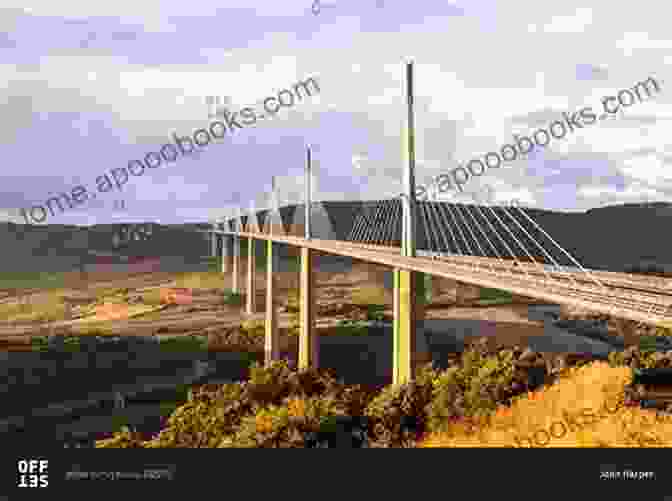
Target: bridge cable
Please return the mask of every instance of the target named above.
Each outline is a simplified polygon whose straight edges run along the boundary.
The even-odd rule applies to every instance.
[[[369,243],[372,239],[372,235],[375,231],[373,222],[369,217],[368,221],[365,221],[367,227],[364,231],[364,243]],[[378,216],[380,209],[377,202],[373,202],[369,205],[374,205],[373,213],[374,213],[373,217],[374,221]]]
[[[444,206],[439,207],[444,210],[444,214],[448,213],[453,221],[455,228],[460,234],[467,245],[469,252],[471,252],[465,239],[461,229],[457,223],[454,217],[450,202]],[[448,222],[448,227],[452,236],[453,236],[455,242],[460,256],[464,256],[466,254],[462,251],[462,247],[459,244],[458,240],[454,236],[454,234],[452,230],[452,226]]]
[[[469,210],[468,206],[467,209],[467,213],[472,219],[483,236],[501,262],[504,263],[504,261],[501,257],[501,256],[494,247],[492,243],[485,233],[481,227],[480,223],[476,220]]]
[[[389,235],[391,226],[392,226],[394,217],[394,211],[392,206],[389,200],[384,201],[386,216],[385,223],[382,229],[381,239],[385,247],[390,245]]]
[[[486,222],[490,228],[504,246],[509,254],[517,265],[520,266],[520,262],[515,254],[509,246],[506,241],[499,233],[494,227],[489,219],[484,215],[479,206],[477,206],[478,211],[481,216]],[[530,276],[528,272],[526,271],[524,267],[520,267],[521,270],[525,275]]]
[[[522,249],[533,262],[538,265],[543,273],[550,279],[550,276],[547,271],[543,266],[539,265],[529,252],[528,253],[527,249],[510,230],[507,225],[503,222],[492,208],[493,207],[487,207],[492,213],[495,217],[514,240]]]
[[[361,242],[364,240],[364,233],[366,230],[368,222],[367,212],[369,201],[362,201],[362,204],[359,216],[360,216],[359,223],[358,227],[356,231],[356,238],[355,236],[356,241]]]
[[[545,249],[532,237],[506,209],[504,206],[503,208],[505,212],[516,224],[541,250],[553,263],[557,267],[561,269],[562,268],[553,257],[549,255]],[[578,283],[569,273],[568,275],[570,279],[574,283],[576,287],[580,287]],[[560,272],[567,274],[566,270]]]
[[[591,278],[596,284],[604,289],[607,288],[590,273],[568,252],[547,234],[541,227],[522,211],[518,208],[519,211],[538,229],[555,245],[575,264],[585,273],[591,277]]]
[[[392,247],[394,246],[395,235],[394,232],[398,216],[397,213],[397,206],[396,201],[393,199],[389,201],[391,209],[391,220],[387,230],[386,238],[389,243],[388,245]]]
[[[362,204],[352,229],[352,240],[358,242],[362,239],[362,232],[366,222],[365,220],[364,209],[367,202],[362,200]]]
[[[393,246],[393,232],[396,220],[396,206],[393,200],[388,200],[390,207],[390,221],[386,229],[385,235],[385,239],[388,246]]]
[[[433,256],[433,245],[434,233],[433,228],[428,221],[425,204],[422,202],[417,202],[416,206],[419,210],[425,225],[419,225],[422,229],[422,236],[424,240],[423,244],[424,243],[427,248],[428,252]],[[416,238],[419,238],[421,233],[419,232],[416,234]]]
[[[439,233],[443,240],[445,245],[446,252],[450,254],[450,246],[448,245],[448,241],[445,234],[445,231],[442,231],[441,225],[441,221],[439,217],[437,217],[436,212],[438,210],[436,205],[433,201],[430,206],[430,215],[434,218],[439,229]]]
[[[464,217],[460,214],[460,217],[462,217],[463,222],[466,223],[467,227],[468,230],[480,251],[486,257],[488,257],[485,253],[478,240],[475,236],[471,228],[471,227]],[[492,271],[496,273],[494,267],[492,263],[489,263],[489,265],[492,270]],[[463,204],[458,204],[458,207],[462,205]]]

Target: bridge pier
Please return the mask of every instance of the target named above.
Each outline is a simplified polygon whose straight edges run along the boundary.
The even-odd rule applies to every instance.
[[[256,293],[255,282],[256,260],[256,243],[255,239],[248,237],[248,245],[247,266],[248,264],[246,295],[246,313],[251,315],[256,312]]]
[[[622,339],[624,343],[624,347],[626,348],[630,346],[638,346],[640,341],[636,334],[637,330],[636,323],[632,321],[619,318],[613,318],[616,329],[619,335]]]
[[[241,248],[241,238],[237,235],[233,235],[233,249],[232,272],[232,293],[239,293],[240,258]]]
[[[299,369],[318,368],[319,360],[319,337],[317,329],[315,327],[315,311],[316,305],[315,298],[315,276],[313,270],[315,255],[315,251],[302,246],[300,260],[300,328],[299,351]]]
[[[465,284],[456,280],[455,285],[455,304],[459,306],[465,305],[467,301],[467,288]]]
[[[222,273],[227,273],[231,267],[231,240],[232,240],[230,235],[221,235],[222,242],[221,259],[222,257],[221,269]]]
[[[393,371],[393,384],[404,384],[414,378],[417,368],[423,363],[428,362],[431,358],[425,337],[424,320],[424,274],[407,270],[394,269],[394,290],[393,297],[394,301],[393,342],[394,348]]]
[[[218,236],[215,232],[211,233],[211,257],[215,257],[216,258],[218,253],[217,250],[218,245],[217,239],[218,241]]]
[[[277,312],[274,302],[275,294],[275,282],[274,271],[278,271],[279,262],[277,252],[277,245],[271,240],[267,240],[267,269],[266,292],[265,340],[265,363],[267,366],[273,361],[279,360],[280,356],[280,349]]]
[[[301,247],[300,252],[300,295],[299,302],[300,324],[298,361],[299,369],[317,369],[319,365],[319,336],[315,324],[315,312],[316,308],[315,297],[315,277],[313,269],[316,252],[309,248]],[[312,163],[310,145],[306,149],[305,196],[304,203],[305,217],[303,230],[307,240],[311,240],[311,212],[312,204],[311,181],[311,173]]]

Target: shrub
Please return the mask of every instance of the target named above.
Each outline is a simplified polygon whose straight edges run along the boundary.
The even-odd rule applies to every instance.
[[[265,321],[257,319],[258,320],[246,320],[241,323],[240,328],[248,334],[252,336],[265,336]]]
[[[369,439],[372,447],[413,447],[424,434],[456,429],[456,422],[472,431],[475,424],[490,418],[495,410],[508,409],[525,396],[532,387],[529,376],[531,368],[539,368],[539,355],[517,347],[489,352],[484,342],[477,342],[470,346],[447,370],[440,372],[428,365],[421,368],[412,382],[380,388],[343,385],[330,371],[313,369],[297,371],[285,361],[275,362],[266,368],[257,363],[251,367],[249,381],[222,385],[205,385],[194,387],[187,401],[171,414],[164,429],[154,439],[144,442],[127,430],[102,443],[101,447],[218,447],[225,448],[248,447],[313,447],[327,437],[335,438],[337,428],[348,428]]]
[[[287,303],[285,307],[285,311],[291,314],[290,325],[288,329],[288,334],[291,336],[298,336],[300,332],[300,293],[298,289],[292,289],[288,295]]]
[[[509,292],[502,290],[491,288],[480,288],[480,299],[485,300],[512,300],[512,296]]]
[[[378,305],[370,304],[365,306],[367,310],[366,315],[366,321],[382,322],[386,321],[385,320],[385,314],[384,316],[385,305]]]
[[[361,413],[370,399],[370,392],[357,386],[349,388],[338,382],[326,371],[307,370],[294,372],[287,362],[281,361],[264,368],[257,364],[251,368],[249,381],[218,386],[206,385],[195,388],[187,403],[175,410],[168,419],[166,428],[161,431],[157,437],[145,443],[142,447],[284,447],[305,446],[305,435],[310,432],[318,431],[325,417]],[[124,436],[106,444],[124,444],[128,442],[128,437]]]
[[[529,350],[524,351],[518,348],[489,351],[484,341],[478,341],[467,348],[462,354],[459,362],[434,377],[431,403],[426,407],[428,427],[431,432],[440,432],[456,421],[470,422],[480,422],[489,418],[500,404],[510,405],[516,397],[524,395],[539,384],[535,381],[530,370],[536,369],[543,374],[545,382],[551,382],[552,378],[539,355]]]
[[[253,352],[263,351],[264,347],[264,335],[259,335],[259,331],[249,331],[239,327],[235,328],[228,328],[215,332],[209,334],[207,343],[208,349],[220,349],[236,351],[241,350],[244,352],[252,351]]]
[[[300,309],[300,291],[297,289],[292,289],[288,294],[287,302],[286,307],[286,312],[291,313],[299,313]]]
[[[645,369],[656,368],[664,368],[672,365],[672,352],[663,353],[659,352],[642,350],[634,345],[622,351],[613,351],[608,355],[609,363],[611,367],[627,366],[636,369],[641,368]]]
[[[200,336],[191,335],[187,336],[183,336],[160,339],[159,345],[161,350],[168,351],[176,350],[177,351],[199,351],[207,349],[207,338]]]
[[[391,385],[382,390],[379,395],[375,397],[367,407],[364,414],[369,418],[371,427],[370,433],[373,447],[413,447],[418,440],[426,430],[426,407],[430,404],[432,396],[432,381],[436,377],[436,373],[429,364],[419,370],[415,380],[403,385]]]
[[[277,406],[273,405],[258,411],[255,415],[244,418],[242,423],[235,435],[226,438],[220,443],[220,447],[255,448],[281,447],[286,448],[305,448],[306,434],[317,432],[325,418],[338,415],[338,409],[335,400],[316,397],[311,398],[289,398],[283,405]]]
[[[124,426],[120,432],[114,433],[113,437],[107,439],[96,441],[95,446],[97,448],[143,448],[144,444],[142,434],[137,432],[132,432],[128,427]]]
[[[224,292],[222,302],[223,304],[233,306],[241,306],[243,303],[243,298],[241,294],[228,290]]]
[[[368,333],[368,325],[360,321],[348,320],[340,320],[336,326],[336,330],[337,334],[342,335],[364,335]]]

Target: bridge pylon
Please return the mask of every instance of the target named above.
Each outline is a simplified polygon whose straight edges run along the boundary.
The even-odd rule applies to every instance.
[[[393,384],[403,384],[414,378],[418,363],[426,360],[428,355],[423,328],[418,329],[418,323],[424,323],[424,274],[417,272],[395,268],[393,296],[394,300],[394,314],[393,333],[394,339]],[[406,96],[407,100],[406,145],[404,149],[405,162],[404,177],[404,191],[402,195],[402,234],[401,251],[403,256],[412,257],[416,255],[416,231],[417,212],[415,192],[415,143],[413,97],[413,62],[407,62],[405,66]]]
[[[246,300],[246,312],[249,316],[256,312],[256,285],[255,275],[256,269],[256,241],[254,238],[248,237],[248,245],[247,266],[248,270],[247,275]],[[248,218],[247,232],[250,233],[256,230],[257,225],[252,223],[256,217],[254,205],[252,202],[249,220]]]
[[[266,366],[280,358],[280,349],[277,312],[275,303],[276,283],[274,272],[279,271],[279,261],[277,251],[277,245],[270,238],[267,242],[267,256],[266,301],[265,324],[265,362]],[[267,215],[269,235],[273,233],[272,217],[274,212],[279,212],[278,202],[275,184],[275,177],[272,178],[272,205]]]
[[[232,239],[231,235],[227,234],[222,234],[221,237],[222,242],[221,251],[221,273],[228,273],[232,265],[231,253]],[[224,228],[227,228],[228,221],[224,221]]]
[[[235,233],[233,236],[233,251],[232,274],[232,292],[238,294],[240,293],[239,283],[240,275],[240,266],[241,244],[241,238],[239,234],[242,228],[242,218],[240,208],[238,208],[238,217],[235,221]]]
[[[315,251],[306,247],[301,247],[300,260],[300,298],[299,302],[300,322],[299,345],[299,369],[318,368],[319,348],[319,336],[315,324],[316,299],[315,294],[315,279],[313,267],[315,258]],[[311,230],[311,220],[310,216],[312,205],[311,180],[312,168],[311,149],[309,145],[306,149],[305,194],[305,240],[310,240],[312,235]]]

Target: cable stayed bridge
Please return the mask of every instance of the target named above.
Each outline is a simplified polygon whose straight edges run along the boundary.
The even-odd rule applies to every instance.
[[[280,244],[298,247],[301,251],[299,367],[317,366],[319,341],[314,328],[315,297],[312,264],[316,251],[389,266],[394,269],[394,383],[401,383],[412,378],[416,363],[416,325],[424,318],[422,273],[450,279],[460,283],[504,290],[519,295],[563,305],[577,306],[619,319],[653,324],[672,325],[672,281],[662,278],[588,269],[536,222],[523,208],[415,200],[412,98],[412,62],[407,65],[408,117],[408,160],[404,178],[404,193],[397,198],[368,202],[313,202],[311,188],[311,148],[307,147],[305,195],[304,204],[280,206],[274,180],[269,210],[256,211],[253,206],[246,216],[239,208],[237,217],[214,223],[211,231],[214,256],[222,252],[222,272],[233,271],[233,290],[238,292],[240,246],[242,238],[248,241],[247,312],[254,313],[254,240],[267,241],[266,361],[278,359],[277,316],[274,299],[275,279],[273,272],[278,266],[276,246]]]
[[[460,204],[417,202],[420,243],[414,257],[403,256],[401,246],[401,200],[385,200],[375,203],[375,216],[366,222],[365,208],[355,217],[349,239],[343,241],[300,237],[300,223],[276,224],[272,230],[273,213],[269,211],[229,221],[231,227],[212,230],[214,234],[273,241],[277,243],[295,246],[434,275],[480,286],[499,289],[545,301],[577,306],[624,319],[653,324],[672,321],[672,281],[662,278],[586,269],[567,251],[548,235],[551,244],[545,246],[528,230],[537,223],[521,208],[465,206]],[[314,216],[326,208],[318,206],[310,209]],[[570,264],[562,264],[557,254],[565,255]],[[302,210],[295,208],[296,219],[302,218]],[[506,225],[502,214],[507,214],[512,222]],[[528,242],[515,233],[527,234]],[[492,219],[488,221],[486,210],[491,213]],[[517,232],[510,227],[520,225]],[[534,253],[533,244],[538,248]]]

